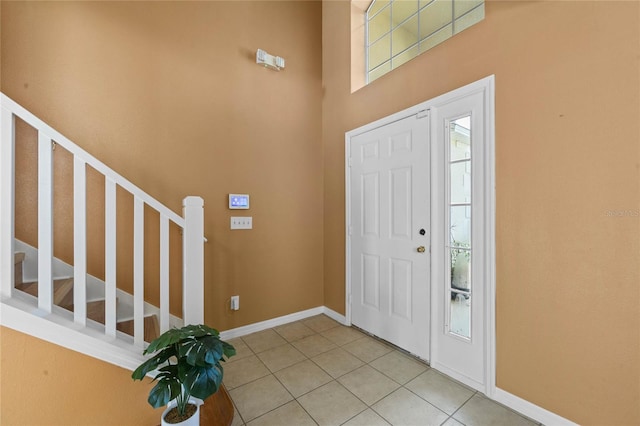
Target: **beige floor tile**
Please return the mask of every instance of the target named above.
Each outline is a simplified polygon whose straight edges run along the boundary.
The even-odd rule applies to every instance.
[[[306,326],[302,321],[295,322],[276,327],[273,329],[280,335],[289,342],[291,342],[302,339],[302,338],[316,334],[316,332],[310,328]]]
[[[457,420],[468,426],[484,425],[507,426],[532,426],[536,424],[511,410],[484,397],[476,394],[461,408],[452,416]]]
[[[234,416],[232,422],[230,426],[244,426],[244,423],[242,418],[234,404]]]
[[[292,401],[267,413],[248,423],[248,426],[315,426],[316,424],[313,420],[300,405],[297,401]]]
[[[365,365],[337,379],[345,388],[351,392],[366,404],[371,405],[388,395],[395,390],[400,387],[400,385],[368,365]]]
[[[295,347],[303,353],[308,357],[313,357],[315,356],[333,349],[337,347],[335,344],[319,334],[315,334],[293,342],[293,346]]]
[[[441,425],[449,416],[404,388],[400,388],[371,407],[375,411],[387,421],[393,425]]]
[[[451,417],[441,426],[466,426],[456,420],[452,417]]]
[[[327,383],[334,379],[309,359],[294,365],[278,371],[275,375],[278,379],[289,391],[294,397],[298,397]]]
[[[226,341],[236,348],[236,355],[233,356],[226,361],[227,363],[231,363],[250,356],[254,355],[250,348],[246,344],[241,338],[237,338]]]
[[[376,359],[370,363],[371,366],[401,384],[404,384],[413,379],[430,368],[427,365],[397,350],[393,350],[393,351]]]
[[[366,335],[359,331],[353,328],[344,326],[338,326],[325,331],[321,332],[322,335],[339,346],[342,346],[360,339],[364,338]]]
[[[373,338],[367,336],[344,345],[343,348],[365,362],[368,363],[394,350],[393,348],[380,342]]]
[[[381,417],[371,409],[367,409],[350,420],[343,425],[346,426],[389,426],[389,423],[387,422]]]
[[[316,315],[318,316],[311,317],[302,321],[306,326],[317,332],[321,332],[338,326],[340,324],[332,319],[324,315]]]
[[[282,345],[288,343],[280,335],[271,329],[258,332],[242,337],[242,339],[249,347],[253,352],[257,353]]]
[[[472,397],[475,392],[466,387],[431,369],[417,377],[405,385],[405,387],[443,411],[451,415],[467,401]]]
[[[307,358],[299,351],[289,344],[285,344],[259,353],[257,355],[272,373],[295,364]]]
[[[248,422],[294,399],[289,393],[278,381],[272,374],[229,391],[231,397],[243,419]]]
[[[270,371],[266,367],[254,354],[249,357],[247,357],[232,363],[226,364],[223,366],[224,370],[224,380],[225,385],[228,389],[232,389],[262,377],[269,375]]]
[[[321,387],[300,397],[298,401],[319,425],[339,425],[350,419],[367,408],[364,404],[337,382],[333,381]]]
[[[364,364],[362,361],[341,348],[337,348],[312,358],[313,361],[334,378],[337,378],[356,369]]]

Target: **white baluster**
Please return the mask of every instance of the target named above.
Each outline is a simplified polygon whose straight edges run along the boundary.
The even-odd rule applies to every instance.
[[[204,228],[203,198],[195,196],[188,196],[183,201],[183,214],[185,222],[183,236],[183,312],[184,324],[200,324],[204,322]]]
[[[86,165],[84,161],[78,157],[74,157],[74,286],[73,290],[74,308],[74,321],[82,326],[86,326],[87,309],[86,286],[87,267],[86,262],[87,261],[86,248],[87,241],[86,234]]]
[[[169,329],[169,245],[170,241],[169,234],[169,218],[160,213],[160,332],[163,333]]]
[[[116,185],[114,181],[105,176],[105,331],[106,335],[116,337],[116,259],[117,257],[116,234]]]
[[[38,307],[43,310],[50,313],[52,311],[53,295],[52,262],[53,254],[53,155],[52,142],[51,138],[39,130],[38,135],[38,167]]]
[[[133,248],[134,264],[134,345],[141,347],[144,345],[144,202],[137,197],[134,197],[134,244]]]
[[[14,115],[7,109],[1,108],[0,137],[0,258],[0,292],[3,297],[12,297],[14,282],[14,215],[15,193],[14,189],[15,175],[15,124]]]

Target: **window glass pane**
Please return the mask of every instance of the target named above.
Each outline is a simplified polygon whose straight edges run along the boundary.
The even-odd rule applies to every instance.
[[[450,243],[452,247],[457,247],[470,248],[471,223],[471,206],[450,206]]]
[[[374,0],[374,1],[369,11],[369,16],[372,16],[390,3],[390,0]]]
[[[419,8],[421,9],[425,6],[433,2],[435,0],[420,0],[419,3]]]
[[[391,71],[391,62],[389,61],[384,64],[369,73],[369,82],[373,81],[378,78],[390,71]]]
[[[393,26],[399,25],[405,20],[418,11],[418,0],[394,0],[392,4],[392,14]]]
[[[456,34],[475,24],[484,19],[484,5],[482,4],[475,9],[460,18],[455,20],[454,25],[454,34]]]
[[[370,47],[369,54],[369,71],[375,68],[384,62],[390,59],[391,38],[389,33],[388,35],[384,36]]]
[[[450,305],[450,315],[449,328],[451,333],[467,338],[470,338],[471,334],[471,295],[452,292],[452,299]]]
[[[474,8],[483,3],[483,0],[454,0],[454,17],[457,18]]]
[[[432,48],[446,40],[452,36],[453,32],[453,27],[451,23],[444,28],[433,35],[425,39],[420,42],[420,49],[421,53],[422,53]]]
[[[471,251],[467,249],[451,249],[450,253],[451,265],[451,286],[453,290],[468,292],[471,290],[470,282],[471,278],[470,273],[471,255]]]
[[[450,123],[450,160],[453,161],[471,158],[470,135],[470,116],[467,116]]]
[[[389,6],[375,16],[369,21],[368,28],[368,40],[369,44],[372,44],[382,36],[388,33],[391,29],[390,10]]]
[[[416,15],[407,21],[401,26],[393,30],[392,37],[392,55],[395,56],[418,42],[418,16]]]
[[[452,5],[451,0],[435,0],[420,11],[420,39],[423,39],[431,35],[452,21]]]
[[[392,68],[394,69],[417,56],[420,53],[418,45],[411,48],[400,54],[392,59]]]
[[[451,164],[450,171],[451,201],[451,203],[471,203],[471,162],[469,160],[458,163]]]

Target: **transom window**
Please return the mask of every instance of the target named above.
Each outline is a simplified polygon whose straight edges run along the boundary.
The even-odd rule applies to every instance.
[[[484,18],[484,0],[373,0],[366,12],[366,66],[367,84],[447,39],[480,21]]]

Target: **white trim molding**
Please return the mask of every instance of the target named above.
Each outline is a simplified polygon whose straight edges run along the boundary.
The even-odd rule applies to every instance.
[[[521,398],[499,388],[495,388],[493,395],[491,396],[495,401],[504,405],[528,417],[545,425],[562,426],[577,426],[578,424],[571,421]]]
[[[315,308],[310,309],[263,321],[232,329],[220,332],[220,336],[223,340],[227,340],[272,328],[308,318],[316,315],[325,314],[336,321],[343,325],[346,325],[346,321],[344,316],[324,306],[320,306]]]

